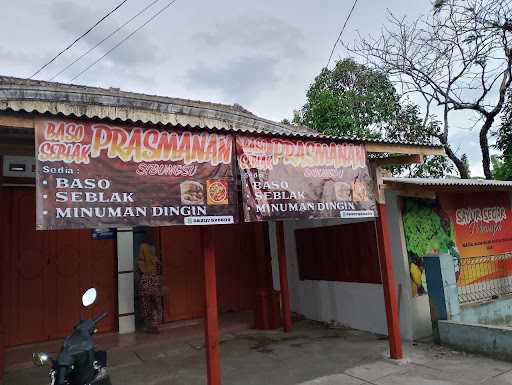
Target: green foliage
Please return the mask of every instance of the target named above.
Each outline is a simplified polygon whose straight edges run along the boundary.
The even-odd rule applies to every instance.
[[[406,238],[407,250],[419,257],[422,257],[436,251],[446,253],[453,247],[453,235],[451,226],[443,226],[441,217],[436,213],[432,204],[428,204],[418,200],[406,200],[406,205],[403,218],[404,230]]]
[[[492,170],[494,178],[498,180],[512,181],[512,156],[502,156],[492,155],[491,158]]]
[[[394,176],[404,176],[413,178],[443,178],[453,173],[454,169],[454,165],[447,157],[441,156],[427,156],[422,164],[418,164],[398,166],[389,167],[388,169]]]
[[[420,143],[431,144],[433,137],[440,132],[439,122],[430,122],[425,125],[418,107],[412,103],[400,103],[400,98],[387,75],[382,72],[357,63],[352,59],[344,59],[337,62],[335,68],[331,70],[324,68],[307,91],[307,101],[300,111],[294,111],[293,124],[307,126],[327,135],[340,136],[356,136],[360,138],[381,138]],[[392,167],[388,169],[395,175],[406,175],[412,177],[442,177],[453,172],[453,164],[445,156],[426,157],[424,164]]]
[[[390,123],[386,130],[386,137],[402,141],[415,142],[428,144],[432,144],[432,138],[439,133],[440,129],[439,121],[429,121],[425,127],[420,116],[420,112],[418,106],[411,103],[407,103],[398,107],[394,118]],[[406,175],[410,177],[428,177],[441,178],[453,172],[454,168],[453,164],[447,157],[441,156],[430,156],[425,159],[424,164],[399,166],[390,167],[389,170],[395,175]]]
[[[512,180],[512,91],[509,91],[506,105],[503,110],[502,121],[497,134],[496,148],[501,151],[501,156],[493,156],[491,159],[493,175],[497,180]]]
[[[351,59],[345,59],[337,62],[335,68],[331,70],[324,68],[316,78],[307,93],[307,102],[299,113],[295,114],[294,123],[303,124],[325,134],[339,136],[355,136],[367,138],[373,138],[382,136],[379,128],[392,119],[395,113],[397,96],[393,86],[385,74],[359,64]]]

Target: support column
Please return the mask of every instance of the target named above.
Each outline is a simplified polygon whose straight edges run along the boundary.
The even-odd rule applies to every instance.
[[[0,327],[0,381],[2,380],[5,374],[5,354],[6,334],[4,329],[1,324]]]
[[[389,231],[389,227],[386,207],[384,203],[378,203],[378,207],[379,217],[377,221],[377,229],[379,240],[379,262],[381,273],[386,310],[386,314],[390,352],[391,359],[401,359],[403,356],[400,331],[400,325],[397,295],[392,263],[392,256]]]
[[[118,268],[118,273],[117,277],[118,281],[118,316],[119,334],[135,333],[134,283],[133,233],[131,228],[119,228],[117,231],[117,246]]]
[[[458,290],[457,286],[454,260],[451,255],[443,253],[439,255],[423,256],[427,284],[434,341],[440,343],[438,320],[460,320],[460,304],[458,298]]]
[[[277,251],[279,263],[280,285],[281,292],[282,314],[284,332],[287,333],[291,331],[292,325],[290,305],[287,266],[285,243],[284,225],[282,221],[276,221],[276,229]]]
[[[216,270],[215,265],[215,253],[212,230],[202,225],[201,230],[201,235],[204,263],[205,308],[205,346],[207,362],[207,381],[208,385],[221,385],[221,375],[219,341],[219,323],[218,318],[217,295]]]

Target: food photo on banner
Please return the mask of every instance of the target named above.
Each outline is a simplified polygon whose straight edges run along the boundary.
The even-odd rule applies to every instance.
[[[212,224],[227,224],[237,222],[237,206],[234,173],[234,138],[229,135],[168,129],[159,129],[112,123],[103,123],[66,119],[53,119],[39,118],[36,122],[36,149],[37,229],[82,228],[102,228],[132,226],[163,226],[181,224],[193,225]]]
[[[247,136],[236,136],[237,160],[242,182],[244,221],[257,221],[289,219],[338,218],[371,218],[376,216],[376,206],[373,187],[367,163],[366,151],[363,145],[348,143],[321,142]]]

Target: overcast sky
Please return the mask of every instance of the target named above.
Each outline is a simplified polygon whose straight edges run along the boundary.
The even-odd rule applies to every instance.
[[[291,118],[293,110],[303,106],[307,88],[327,61],[331,48],[352,5],[352,0],[319,0],[313,1],[279,0],[242,1],[238,0],[178,0],[175,4],[90,70],[73,82],[104,87],[118,87],[124,90],[231,104],[238,103],[254,113],[267,118],[277,120]],[[35,0],[13,1],[2,0],[3,16],[0,26],[0,74],[27,77],[114,7],[121,0],[92,0],[88,2],[76,0]],[[398,16],[413,17],[428,12],[432,6],[429,0],[360,0],[343,37],[344,42],[353,42],[359,34],[366,35],[377,34],[386,21],[386,8]],[[36,77],[46,81],[153,0],[129,0],[121,8],[78,44]],[[169,0],[160,0],[156,5],[59,77],[57,81],[69,82],[76,74],[103,54],[160,8],[167,4]],[[473,175],[482,175],[476,132],[467,129],[472,123],[462,117],[451,134],[457,148],[469,154]],[[348,53],[339,45],[334,58],[346,57]]]

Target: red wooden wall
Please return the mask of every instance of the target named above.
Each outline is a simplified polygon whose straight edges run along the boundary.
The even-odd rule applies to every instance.
[[[110,316],[100,324],[100,331],[110,331],[116,328],[116,296],[115,274],[116,270],[115,245],[113,240],[92,241],[89,230],[43,231],[35,231],[35,191],[31,188],[0,190],[1,224],[0,274],[1,284],[0,323],[7,329],[7,345],[11,346],[58,338],[67,335],[80,317],[81,311],[87,318],[107,310]],[[98,299],[95,305],[85,311],[81,305],[81,296],[87,287],[96,287],[98,291]]]
[[[296,243],[300,280],[314,280],[371,283],[381,283],[378,255],[377,237],[376,232],[375,221],[316,228],[299,229],[295,231]]]
[[[208,227],[207,231],[213,232],[216,255],[217,288],[219,311],[223,313],[233,311],[249,310],[254,308],[257,289],[271,287],[272,283],[270,254],[268,247],[268,236],[267,225],[262,223]],[[164,279],[162,283],[169,288],[169,293],[164,299],[164,322],[202,317],[204,313],[204,302],[203,265],[200,232],[198,228],[177,226],[160,228],[160,241]]]

